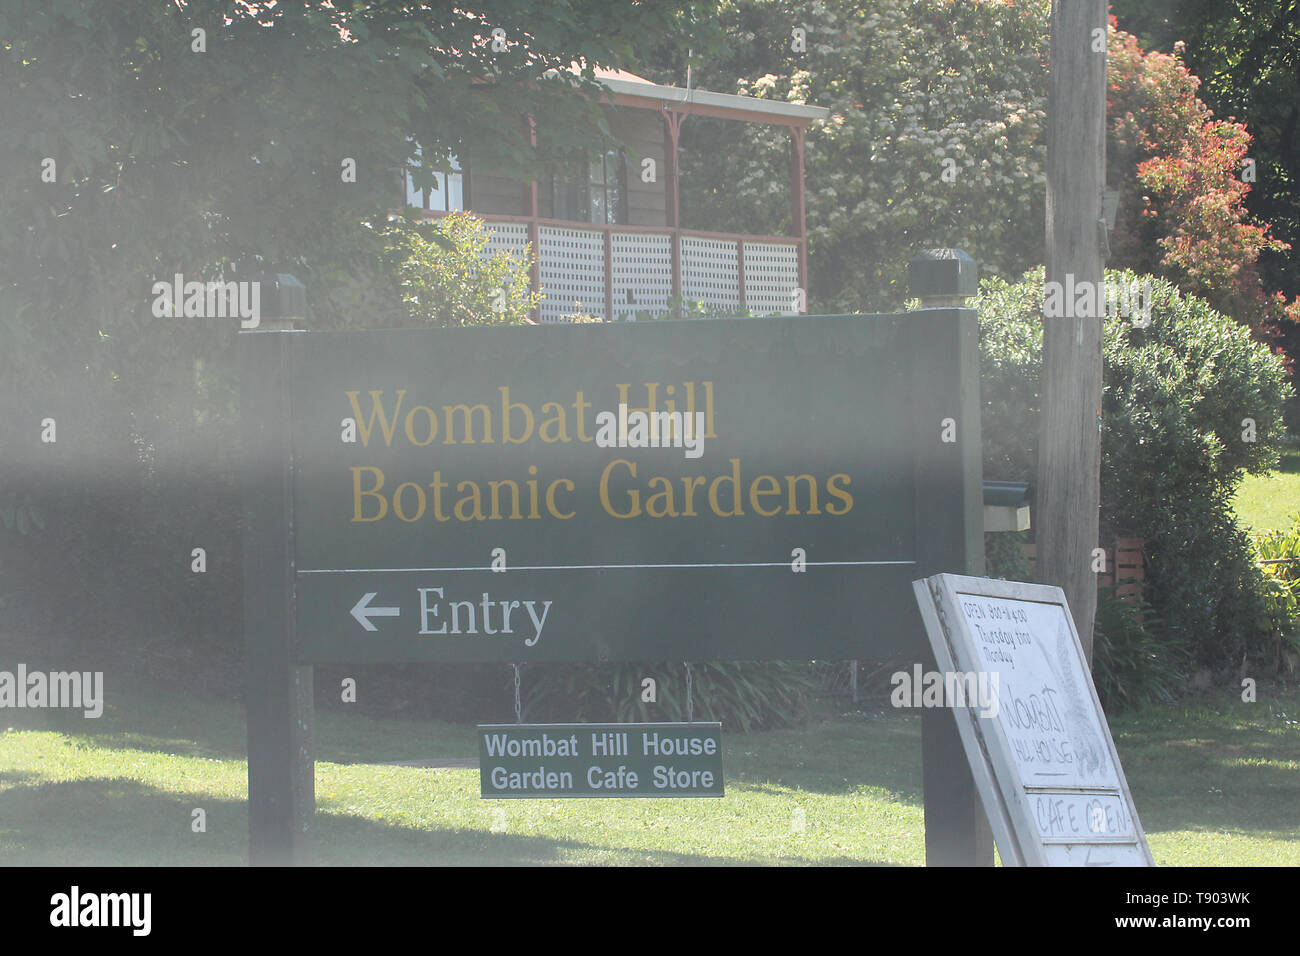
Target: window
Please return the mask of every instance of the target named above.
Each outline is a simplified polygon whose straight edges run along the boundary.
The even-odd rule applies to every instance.
[[[626,166],[622,151],[609,147],[602,154],[595,156],[580,155],[572,159],[556,172],[552,180],[553,218],[605,224],[619,224],[628,222],[627,209]]]
[[[416,188],[411,172],[405,173],[406,205],[418,209],[447,212],[464,210],[466,206],[465,199],[465,174],[460,165],[457,157],[453,155],[450,159],[452,171],[448,173],[434,172],[435,188],[425,190]],[[410,165],[420,169],[421,162],[417,160]],[[417,145],[416,152],[417,156],[421,155],[421,149]]]
[[[589,185],[588,196],[591,217],[590,221],[610,224],[626,222],[625,202],[626,192],[623,158],[620,151],[608,149],[600,157],[592,159],[589,164]]]

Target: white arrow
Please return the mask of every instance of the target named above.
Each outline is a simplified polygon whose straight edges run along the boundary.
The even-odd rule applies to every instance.
[[[368,631],[373,632],[377,630],[376,626],[370,621],[369,617],[380,616],[400,616],[400,607],[369,607],[369,602],[376,597],[377,592],[368,592],[361,597],[351,610],[351,615]]]

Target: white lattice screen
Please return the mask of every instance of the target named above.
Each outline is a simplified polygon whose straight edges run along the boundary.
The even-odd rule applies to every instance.
[[[487,222],[484,226],[485,231],[490,233],[489,240],[484,252],[485,257],[504,251],[516,250],[522,252],[528,241],[528,232],[526,224],[516,223],[497,223]]]
[[[485,259],[500,252],[513,251],[521,255],[528,241],[528,232],[526,224],[512,223],[498,223],[486,222],[484,226],[485,231],[489,233],[488,243],[480,253],[481,258]]]
[[[754,314],[760,316],[773,313],[786,313],[794,311],[793,291],[798,287],[798,254],[796,245],[758,242],[745,242],[744,247],[745,273],[745,290],[747,305]]]
[[[605,317],[605,271],[603,234],[596,230],[543,226],[539,230],[539,270],[542,289],[541,321],[551,323],[578,312]],[[643,311],[664,312],[671,300],[672,238],[663,234],[614,232],[611,237],[612,259],[610,269],[615,316]],[[739,306],[738,241],[686,236],[681,237],[681,278],[683,299],[722,309]],[[744,242],[746,306],[757,315],[789,312],[793,309],[793,293],[798,285],[798,252],[794,243]],[[529,240],[527,226],[521,223],[488,223],[492,233],[484,254],[492,254],[505,250],[522,250]]]
[[[637,233],[614,233],[611,238],[612,260],[613,309],[616,315],[630,314],[642,311],[667,312],[672,292],[671,237],[664,235]]]
[[[737,242],[686,236],[681,237],[681,274],[683,299],[720,307],[733,307],[739,304],[739,280],[737,254]]]
[[[544,297],[541,304],[541,322],[555,322],[564,316],[579,313],[603,316],[605,309],[604,241],[602,232],[554,227],[540,227],[539,232],[540,281]]]

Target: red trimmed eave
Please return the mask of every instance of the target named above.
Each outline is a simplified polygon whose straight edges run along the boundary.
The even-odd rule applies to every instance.
[[[596,80],[612,80],[645,85],[648,89],[644,95],[622,92],[609,92],[602,99],[614,105],[655,110],[663,109],[685,115],[705,116],[774,125],[807,128],[812,122],[812,117],[795,117],[775,115],[765,110],[749,109],[742,106],[722,106],[714,104],[701,104],[692,99],[678,100],[665,96],[662,87],[642,77],[623,70],[595,67],[593,71]],[[580,72],[580,65],[576,63],[570,68],[573,72]]]
[[[592,70],[596,81],[614,80],[632,84],[641,84],[647,87],[645,94],[607,91],[601,95],[601,102],[611,105],[656,111],[664,110],[686,116],[703,116],[791,128],[807,129],[815,117],[784,116],[764,110],[731,105],[725,106],[699,102],[694,99],[678,99],[666,95],[663,87],[627,71],[597,67]],[[474,77],[471,84],[490,84],[492,80],[486,77]],[[576,74],[581,73],[581,67],[575,63],[569,69]],[[707,93],[712,91],[692,90],[691,93]],[[752,98],[759,102],[774,102]],[[736,97],[746,99],[751,97]]]
[[[661,109],[689,116],[704,116],[770,125],[806,129],[812,122],[811,118],[788,117],[739,108],[666,100],[657,95],[637,96],[621,93],[606,94],[604,99],[614,105],[657,110]]]

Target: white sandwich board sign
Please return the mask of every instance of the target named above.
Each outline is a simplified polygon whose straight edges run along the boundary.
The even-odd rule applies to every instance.
[[[1056,587],[940,573],[912,583],[940,673],[984,676],[995,691],[996,706],[957,705],[955,715],[962,742],[1004,864],[1033,866],[1154,866],[1063,592]]]

